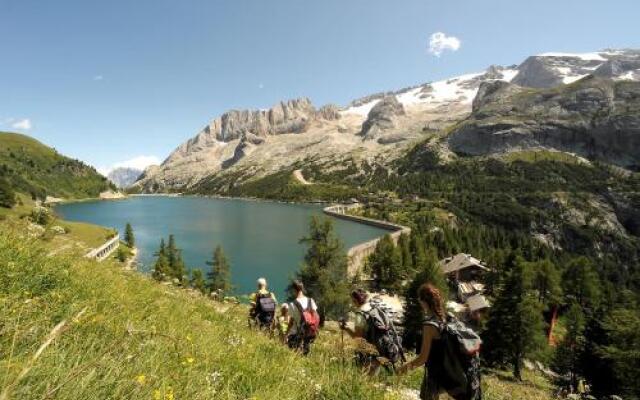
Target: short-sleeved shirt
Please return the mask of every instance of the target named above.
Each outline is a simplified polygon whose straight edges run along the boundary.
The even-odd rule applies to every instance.
[[[291,330],[289,331],[289,335],[293,335],[296,334],[301,323],[302,316],[301,315],[297,305],[294,303],[297,302],[301,305],[303,310],[306,310],[309,305],[309,302],[311,302],[311,309],[317,312],[317,306],[314,300],[305,296],[295,300],[289,304],[289,312],[291,316]]]
[[[273,292],[270,292],[266,289],[261,289],[256,293],[257,292],[252,293],[250,296],[250,302],[255,305],[257,296],[257,293],[259,293],[262,295],[268,295],[270,294],[273,300],[277,303],[277,301],[276,297]]]

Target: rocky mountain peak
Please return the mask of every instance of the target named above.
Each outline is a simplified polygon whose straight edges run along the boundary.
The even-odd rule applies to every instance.
[[[379,101],[369,112],[367,118],[362,125],[361,135],[366,139],[371,139],[377,137],[382,131],[390,129],[395,126],[394,121],[397,116],[404,115],[405,111],[403,105],[398,100],[396,96],[386,96]]]

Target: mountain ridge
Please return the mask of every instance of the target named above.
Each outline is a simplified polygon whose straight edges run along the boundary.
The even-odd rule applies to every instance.
[[[386,165],[404,155],[418,141],[444,134],[452,126],[463,121],[472,114],[474,100],[483,83],[492,82],[506,82],[533,89],[551,88],[573,83],[590,75],[612,80],[640,80],[640,51],[631,49],[609,50],[590,53],[546,53],[529,57],[517,66],[491,66],[485,71],[418,85],[396,91],[380,92],[354,100],[342,108],[332,105],[316,108],[308,98],[302,98],[279,102],[268,110],[231,110],[216,118],[191,139],[177,147],[159,167],[146,171],[134,185],[143,192],[182,191],[197,187],[200,181],[234,175],[238,184],[291,168],[297,163],[308,162],[338,168],[341,163],[351,160],[360,167],[366,164]],[[382,101],[384,106],[376,107]]]

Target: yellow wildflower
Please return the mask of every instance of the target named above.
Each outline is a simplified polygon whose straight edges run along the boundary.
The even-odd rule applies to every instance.
[[[162,400],[161,393],[159,389],[155,389],[153,393],[153,400]]]
[[[141,374],[136,377],[136,382],[140,385],[144,385],[146,382],[146,376],[143,374]]]

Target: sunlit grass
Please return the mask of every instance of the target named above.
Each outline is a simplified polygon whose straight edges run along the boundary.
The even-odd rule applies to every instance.
[[[364,377],[350,362],[351,345],[343,352],[338,332],[324,331],[307,359],[290,351],[275,340],[246,328],[246,306],[216,303],[181,289],[157,283],[137,273],[124,271],[112,260],[101,263],[67,257],[48,257],[39,244],[6,232],[0,232],[0,389],[11,399],[315,399],[399,399],[401,388],[419,388],[421,370],[400,379],[384,374],[375,378]],[[544,390],[529,391],[526,386],[497,378],[489,378],[487,392],[490,399],[505,399],[515,392],[533,394],[519,397],[539,399]],[[55,335],[55,339],[34,361],[34,354],[61,321],[64,326]]]

